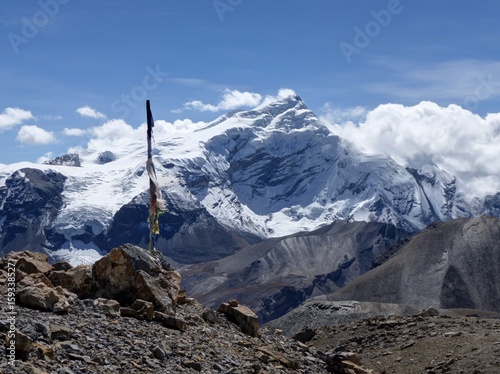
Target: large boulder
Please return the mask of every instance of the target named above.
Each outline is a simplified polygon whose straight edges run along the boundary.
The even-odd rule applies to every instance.
[[[125,244],[114,249],[106,256],[96,262],[92,268],[92,274],[96,291],[95,296],[116,300],[125,305],[131,305],[135,300],[140,299],[152,302],[156,310],[170,313],[174,311],[180,287],[180,274],[172,270],[169,265],[165,263],[161,254],[147,252],[142,248],[129,244]]]
[[[231,302],[223,303],[219,306],[218,311],[225,314],[229,319],[233,320],[236,324],[240,326],[242,332],[253,337],[259,337],[259,323],[258,316],[249,308],[247,306],[241,305],[235,300],[229,301]]]
[[[50,271],[54,268],[49,264],[46,259],[42,260],[34,258],[24,257],[17,260],[16,267],[20,270],[28,274],[39,273],[45,273]]]
[[[33,285],[29,285],[21,289],[17,293],[17,297],[20,304],[28,307],[45,311],[62,312],[67,311],[69,304],[67,299],[60,287],[55,288],[51,287],[45,283],[40,282]]]

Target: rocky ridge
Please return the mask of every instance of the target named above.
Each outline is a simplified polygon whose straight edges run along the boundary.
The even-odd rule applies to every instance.
[[[376,258],[387,251],[392,245],[406,238],[408,234],[392,225],[373,222],[355,222],[338,221],[312,232],[304,232],[280,238],[269,239],[240,250],[234,254],[217,261],[181,267],[179,269],[182,275],[182,287],[203,303],[215,307],[230,297],[236,298],[253,309],[258,315],[262,323],[281,316],[311,297],[332,292],[342,287],[360,275],[370,270]]]
[[[25,252],[12,253],[0,261],[0,286],[2,294],[6,294],[8,274],[7,263],[16,264],[15,365],[11,365],[3,359],[0,363],[0,373],[114,373],[119,372],[142,373],[176,373],[180,372],[229,373],[315,373],[328,372],[334,364],[360,368],[360,373],[370,373],[355,362],[347,353],[341,357],[330,357],[286,336],[282,332],[259,328],[252,311],[233,300],[224,304],[216,311],[205,307],[194,299],[186,297],[179,289],[179,275],[158,257],[130,244],[116,248],[92,266],[80,266],[73,268],[64,263],[48,264],[46,256],[39,253]],[[8,309],[4,306],[0,320],[0,340],[5,341],[6,347],[10,347]],[[23,292],[31,296],[25,299],[19,297]]]

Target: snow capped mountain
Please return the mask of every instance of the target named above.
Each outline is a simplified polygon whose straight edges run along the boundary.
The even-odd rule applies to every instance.
[[[196,262],[220,258],[260,239],[287,235],[300,231],[310,231],[339,219],[354,221],[376,221],[393,224],[407,231],[416,231],[435,221],[475,215],[485,211],[484,202],[477,200],[473,205],[461,192],[460,181],[435,165],[426,165],[418,169],[405,168],[386,156],[366,156],[329,131],[295,94],[249,110],[229,113],[202,127],[177,131],[158,121],[155,127],[156,141],[154,160],[169,211],[160,220],[161,234],[156,247],[177,262]],[[145,246],[149,236],[146,222],[148,177],[145,171],[146,151],[145,128],[130,135],[126,145],[110,143],[89,148],[79,155],[80,167],[60,162],[53,165],[23,163],[1,166],[0,175],[0,251],[31,249],[48,251],[90,249],[96,252],[105,251],[124,240]],[[497,199],[489,198],[488,212],[495,212]]]

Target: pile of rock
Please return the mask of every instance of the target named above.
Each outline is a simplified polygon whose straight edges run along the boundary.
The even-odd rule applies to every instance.
[[[222,304],[218,311],[207,308],[180,292],[180,276],[157,254],[151,254],[133,245],[122,245],[91,266],[72,267],[65,263],[48,264],[46,255],[29,252],[11,253],[0,261],[0,291],[4,294],[7,282],[7,263],[16,261],[16,332],[15,337],[16,357],[15,366],[0,361],[0,373],[112,373],[205,372],[256,373],[273,372],[316,373],[327,372],[327,365],[319,354],[306,345],[285,336],[282,332],[260,329],[255,313],[235,300]],[[8,321],[0,317],[0,338],[9,347],[8,333],[10,326]]]
[[[129,243],[112,250],[109,254],[98,261],[93,266],[83,265],[73,268],[67,263],[57,263],[52,265],[47,262],[48,257],[42,253],[24,252],[11,252],[2,260],[4,264],[10,261],[16,261],[16,300],[20,305],[45,311],[60,313],[66,312],[69,307],[69,301],[76,298],[87,299],[103,298],[115,301],[115,305],[131,306],[138,298],[152,303],[155,309],[161,312],[173,313],[180,288],[180,274],[169,267],[160,254],[149,254],[140,248]]]

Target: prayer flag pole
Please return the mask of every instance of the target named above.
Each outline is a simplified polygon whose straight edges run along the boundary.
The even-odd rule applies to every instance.
[[[152,158],[152,134],[154,125],[154,121],[150,107],[150,101],[146,100],[147,124],[147,133],[148,155],[146,167],[149,178],[150,206],[148,216],[148,224],[150,233],[148,249],[151,252],[155,247],[155,235],[159,235],[159,227],[158,218],[162,213],[166,211],[166,202],[162,199],[160,187],[158,183],[155,169]]]

